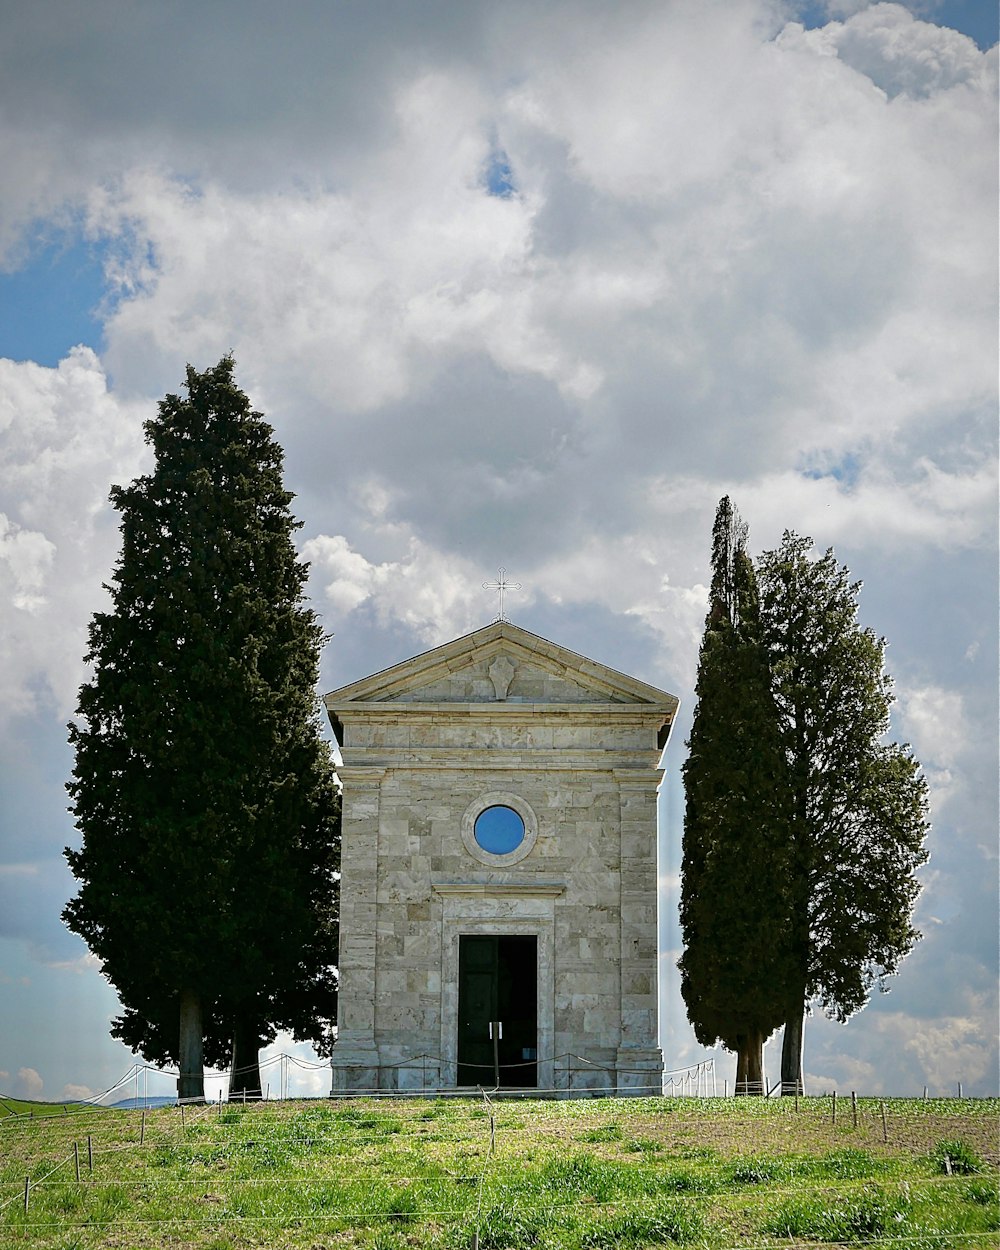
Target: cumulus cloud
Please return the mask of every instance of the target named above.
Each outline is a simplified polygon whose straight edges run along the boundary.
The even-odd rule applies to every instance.
[[[953,767],[967,745],[968,726],[965,719],[963,698],[960,692],[935,686],[907,688],[902,695],[903,721],[907,735],[913,743],[916,754],[929,765],[947,769]]]
[[[975,1015],[916,1022],[910,1017],[899,1014],[883,1016],[878,1023],[879,1034],[894,1053],[911,1056],[926,1084],[937,1092],[953,1091],[960,1080],[969,1092],[994,1073],[997,1059],[995,1036],[995,1012],[989,1010],[986,1002],[980,1001]]]
[[[303,556],[311,562],[314,578],[321,581],[324,595],[339,618],[366,604],[371,604],[378,620],[384,624],[394,619],[408,625],[429,645],[436,645],[470,629],[477,618],[471,609],[470,594],[474,581],[473,571],[411,537],[405,554],[401,559],[374,564],[353,549],[342,535],[321,535],[304,543]]]
[[[73,1101],[81,1101],[94,1097],[94,1091],[87,1085],[67,1083],[63,1088],[60,1097],[62,1100]]]
[[[40,1098],[44,1085],[43,1079],[35,1069],[28,1067],[22,1067],[18,1069],[14,1090],[16,1096],[27,1099],[36,1100]]]
[[[150,412],[148,403],[124,403],[109,390],[106,373],[92,350],[80,346],[54,369],[0,359],[0,493],[5,506],[0,528],[0,656],[0,715],[6,718],[28,712],[41,700],[63,717],[71,710],[83,667],[86,623],[91,611],[101,604],[101,584],[109,575],[117,543],[114,516],[106,500],[111,484],[131,479],[142,460],[141,419]]]
[[[979,85],[988,70],[973,40],[962,34],[917,19],[901,4],[876,2],[851,15],[846,22],[834,22],[802,36],[814,46],[831,50],[846,64],[867,77],[891,97],[901,93],[920,98],[965,84]]]

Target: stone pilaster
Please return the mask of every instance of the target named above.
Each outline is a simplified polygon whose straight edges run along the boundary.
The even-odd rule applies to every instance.
[[[620,795],[620,912],[621,1038],[616,1060],[618,1091],[659,1093],[663,1061],[657,1035],[658,1011],[658,972],[656,883],[657,877],[657,787],[662,776],[660,769],[616,769],[614,773]]]
[[[374,1033],[376,970],[376,933],[380,788],[386,769],[342,767],[338,770],[342,785],[342,825],[338,1023],[337,1040],[332,1050],[333,1090],[377,1088],[379,1062]]]

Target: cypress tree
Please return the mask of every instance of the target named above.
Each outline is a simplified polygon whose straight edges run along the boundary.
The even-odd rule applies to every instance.
[[[281,1026],[323,1043],[335,1014],[336,876],[339,865],[339,803],[328,747],[321,737],[315,690],[323,631],[303,598],[307,568],[294,553],[291,496],[282,485],[282,453],[271,428],[234,383],[234,361],[228,356],[202,374],[187,367],[186,397],[167,395],[144,430],[154,454],[153,472],[110,494],[121,517],[122,547],[110,584],[111,610],[95,614],[88,637],[92,675],[80,690],[77,723],[69,727],[76,760],[68,790],[83,846],[65,853],[80,889],[62,915],[99,958],[125,1009],[111,1031],[151,1061],[179,1063],[181,1098],[203,1098],[203,1061],[234,1064],[232,1091],[260,1089],[257,1051]]]
[[[784,1019],[784,988],[789,972],[787,879],[788,819],[784,760],[761,625],[754,570],[746,551],[747,531],[727,496],[719,504],[714,525],[710,601],[699,660],[694,717],[683,774],[686,799],[680,915],[684,949],[680,964],[682,993],[697,1039],[708,1047],[720,1042],[737,1055],[737,1091],[763,1093],[763,1044]]]
[[[884,669],[885,641],[857,621],[859,582],[851,583],[848,568],[838,565],[832,549],[813,559],[811,540],[786,532],[780,548],[763,554],[758,563],[762,616],[785,757],[790,811],[790,864],[788,881],[791,909],[792,972],[785,985],[782,1085],[787,1092],[801,1087],[803,1011],[808,1002],[818,999],[828,1015],[843,1022],[866,1004],[874,985],[881,989],[920,936],[910,922],[918,887],[915,871],[928,858],[923,844],[928,828],[926,783],[908,746],[887,742],[893,682]]]

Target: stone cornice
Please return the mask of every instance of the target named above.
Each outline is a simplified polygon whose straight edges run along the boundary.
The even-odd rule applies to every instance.
[[[464,772],[521,771],[613,773],[616,781],[642,785],[654,778],[657,785],[665,770],[650,765],[644,757],[632,767],[625,762],[630,757],[642,757],[650,754],[638,748],[634,751],[610,752],[571,750],[508,748],[489,747],[439,748],[440,754],[436,756],[433,748],[400,747],[346,748],[351,763],[338,766],[336,771],[343,782],[350,771],[352,785],[355,775],[360,780],[367,780],[377,773],[379,777],[392,770],[411,772],[423,771],[460,770]],[[370,752],[371,764],[366,761],[366,752]]]
[[[473,883],[432,883],[431,887],[434,893],[444,896],[509,897],[558,897],[565,893],[566,885],[556,883]]]
[[[326,698],[328,710],[337,712],[340,718],[375,719],[381,721],[404,717],[411,719],[422,717],[432,720],[474,718],[530,723],[540,718],[557,718],[561,720],[578,717],[582,723],[596,718],[617,720],[652,721],[672,717],[676,706],[665,702],[659,704],[592,701],[554,702],[520,702],[516,700],[471,702],[458,701],[432,702],[392,700],[352,701],[339,702],[330,694]]]

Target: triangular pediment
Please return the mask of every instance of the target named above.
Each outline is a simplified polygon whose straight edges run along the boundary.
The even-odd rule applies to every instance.
[[[325,700],[330,713],[355,703],[438,704],[444,703],[625,704],[653,706],[671,714],[678,704],[675,697],[503,620],[497,622],[330,693]]]

